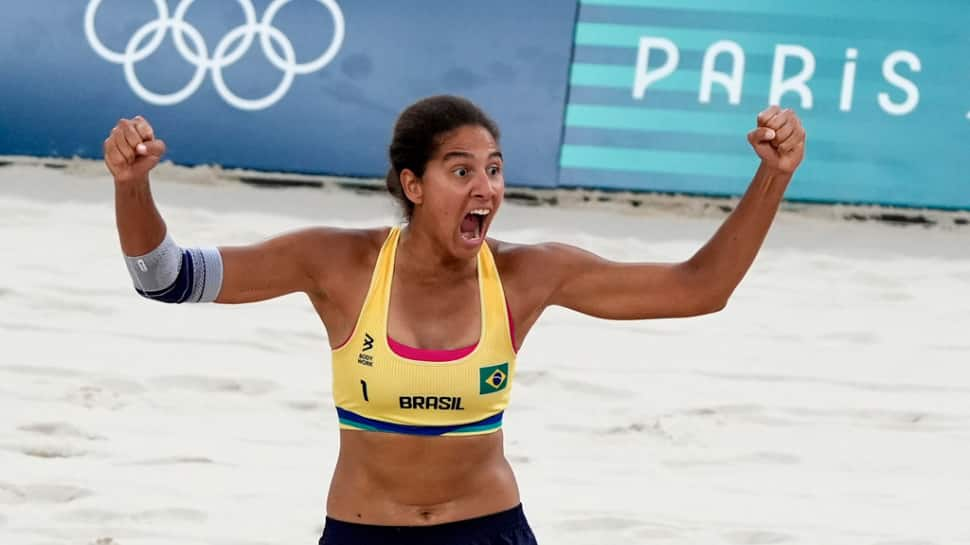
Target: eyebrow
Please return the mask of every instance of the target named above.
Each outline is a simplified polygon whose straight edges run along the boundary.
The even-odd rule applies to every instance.
[[[453,158],[474,158],[474,155],[471,153],[463,151],[452,151],[447,153],[442,157],[442,161],[446,161]],[[489,159],[496,157],[500,159],[504,160],[502,153],[498,151],[496,151],[489,154]]]

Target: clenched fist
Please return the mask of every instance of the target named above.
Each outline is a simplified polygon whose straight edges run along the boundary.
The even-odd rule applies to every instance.
[[[117,183],[123,184],[140,181],[147,181],[148,172],[158,163],[165,152],[166,148],[163,141],[155,138],[154,132],[147,120],[140,116],[136,116],[132,119],[121,119],[104,142],[103,152],[106,165]]]
[[[782,109],[777,106],[772,106],[758,114],[757,120],[757,128],[748,134],[748,140],[765,166],[790,174],[796,170],[804,157],[806,133],[797,115],[791,109]]]

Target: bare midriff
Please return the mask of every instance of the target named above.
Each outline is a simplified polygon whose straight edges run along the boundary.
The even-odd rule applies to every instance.
[[[327,501],[328,516],[343,521],[377,525],[432,525],[477,517],[508,510],[520,503],[517,484],[510,465],[504,455],[502,431],[483,435],[448,437],[432,437],[350,430],[341,430],[339,454]]]

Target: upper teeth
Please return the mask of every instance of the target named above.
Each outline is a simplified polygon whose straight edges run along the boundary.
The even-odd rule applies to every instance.
[[[482,208],[483,209],[477,209],[473,210],[470,212],[471,214],[482,215],[487,215],[491,212],[489,211],[491,210]]]

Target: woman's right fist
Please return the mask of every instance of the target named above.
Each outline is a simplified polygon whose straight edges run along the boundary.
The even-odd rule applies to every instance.
[[[104,158],[107,167],[117,183],[127,183],[135,181],[147,181],[148,172],[158,163],[165,152],[165,145],[163,141],[155,138],[153,128],[142,116],[137,116],[132,119],[121,119],[104,142]]]

